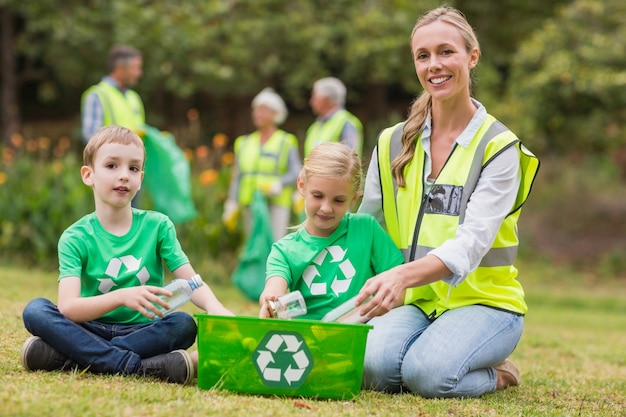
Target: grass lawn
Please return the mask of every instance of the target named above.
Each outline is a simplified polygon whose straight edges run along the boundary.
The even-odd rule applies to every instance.
[[[25,371],[18,360],[22,344],[28,336],[21,319],[21,310],[30,299],[40,296],[56,300],[56,271],[46,271],[0,266],[0,283],[3,289],[0,295],[0,321],[3,330],[0,334],[0,373],[2,380],[0,395],[0,416],[250,416],[420,416],[626,416],[626,292],[623,280],[605,280],[601,283],[592,277],[549,265],[524,265],[523,279],[530,308],[523,337],[512,358],[522,369],[522,384],[518,387],[472,399],[428,400],[412,395],[389,395],[364,391],[357,399],[348,401],[266,397],[200,389],[195,386],[182,386],[133,377],[109,376],[74,373],[34,373]],[[213,287],[224,304],[238,314],[255,315],[258,307],[248,302],[232,287]],[[183,309],[191,313],[198,311],[191,304]]]

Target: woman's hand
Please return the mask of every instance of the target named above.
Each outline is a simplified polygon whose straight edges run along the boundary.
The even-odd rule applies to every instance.
[[[382,315],[394,308],[403,305],[406,288],[404,284],[403,273],[402,268],[404,264],[381,273],[370,279],[365,283],[356,300],[357,305],[365,301],[370,295],[375,295],[370,301],[363,305],[360,314],[371,318]]]

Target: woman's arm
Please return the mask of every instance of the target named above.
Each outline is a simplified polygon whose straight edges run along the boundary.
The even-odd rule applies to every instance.
[[[356,302],[360,303],[371,295],[376,294],[374,298],[364,306],[360,314],[372,316],[381,315],[393,308],[403,304],[406,289],[429,284],[443,279],[452,285],[457,285],[472,271],[479,265],[482,258],[489,250],[496,236],[504,218],[508,215],[515,200],[520,181],[519,156],[515,147],[510,147],[484,168],[474,193],[468,204],[464,223],[460,225],[454,238],[450,239],[424,257],[399,266],[376,276],[369,280],[362,289]]]

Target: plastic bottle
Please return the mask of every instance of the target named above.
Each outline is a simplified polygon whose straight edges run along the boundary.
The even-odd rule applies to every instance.
[[[204,284],[200,276],[201,275],[195,275],[188,280],[186,279],[175,279],[163,288],[173,293],[171,297],[169,297],[162,295],[158,295],[169,305],[170,309],[166,309],[160,305],[156,305],[158,309],[162,311],[164,314],[168,314],[180,307],[190,300],[192,292]]]
[[[293,291],[283,295],[272,301],[268,301],[270,313],[273,318],[288,319],[306,314],[307,310],[306,304],[300,291]]]
[[[336,322],[350,324],[367,322],[369,318],[366,316],[361,316],[360,311],[365,304],[374,297],[372,295],[365,300],[357,307],[355,307],[355,301],[358,296],[358,294],[327,313],[321,320],[323,322]]]

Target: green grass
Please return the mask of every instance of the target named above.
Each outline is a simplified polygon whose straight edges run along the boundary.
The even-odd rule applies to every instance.
[[[365,391],[355,400],[349,401],[279,398],[240,394],[162,383],[140,378],[73,373],[55,373],[27,372],[20,366],[19,355],[22,344],[28,335],[21,320],[21,310],[30,299],[41,296],[56,300],[56,272],[5,266],[0,266],[0,321],[3,330],[0,334],[0,374],[3,382],[0,391],[0,416],[257,416],[493,416],[626,416],[626,293],[623,280],[605,280],[601,283],[593,277],[547,265],[528,264],[522,268],[529,307],[524,335],[512,358],[522,368],[522,384],[518,387],[486,395],[478,399],[428,400],[412,395],[389,395]],[[219,298],[237,314],[256,315],[257,306],[248,302],[232,287],[213,287]],[[312,409],[302,407],[295,400],[301,400]],[[196,312],[193,306],[186,306],[185,311]]]

